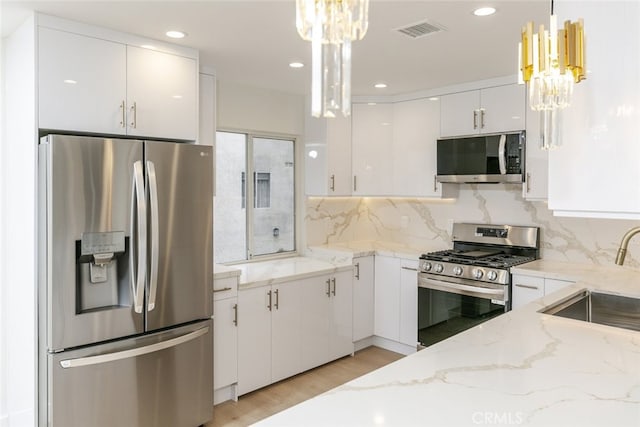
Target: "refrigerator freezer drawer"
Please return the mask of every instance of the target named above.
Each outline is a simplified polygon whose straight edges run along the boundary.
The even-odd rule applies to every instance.
[[[212,320],[201,322],[145,336],[49,355],[48,402],[49,426],[154,426],[189,427],[201,425],[211,419],[213,406],[212,340],[213,334]]]

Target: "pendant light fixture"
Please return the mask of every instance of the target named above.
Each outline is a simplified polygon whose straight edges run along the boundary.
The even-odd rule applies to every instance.
[[[559,145],[558,131],[559,111],[570,104],[574,83],[578,83],[586,78],[584,25],[582,19],[575,22],[565,21],[562,29],[558,29],[557,17],[554,13],[554,2],[551,0],[551,10],[549,30],[545,30],[543,25],[539,26],[538,33],[534,34],[534,22],[528,22],[522,29],[521,40],[519,47],[520,81],[528,83],[530,109],[541,112],[541,148],[546,149],[553,148]]]
[[[312,41],[312,91],[311,112],[314,117],[334,117],[340,112],[345,116],[350,115],[351,107],[351,41],[356,40],[361,40],[366,33],[368,26],[368,8],[369,0],[296,0],[296,25],[299,35],[305,40]]]

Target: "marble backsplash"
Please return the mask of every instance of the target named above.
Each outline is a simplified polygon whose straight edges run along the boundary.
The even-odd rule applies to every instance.
[[[451,226],[453,222],[469,222],[516,225],[533,225],[541,227],[541,257],[550,260],[613,265],[621,237],[629,228],[639,225],[639,221],[580,218],[555,217],[544,202],[527,201],[523,199],[520,186],[505,184],[466,184],[460,186],[457,199],[447,200],[351,197],[339,198],[307,198],[306,203],[305,225],[307,246],[362,240],[376,240],[399,243],[427,251],[451,248]],[[636,236],[630,243],[625,265],[640,268],[640,236]]]

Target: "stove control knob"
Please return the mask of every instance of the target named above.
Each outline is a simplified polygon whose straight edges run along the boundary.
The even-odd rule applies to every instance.
[[[463,271],[462,267],[459,266],[455,266],[453,269],[453,273],[458,276],[460,276],[461,275]]]
[[[439,263],[435,265],[434,269],[436,273],[442,273],[443,269],[444,271],[444,266],[441,264]]]
[[[431,271],[432,267],[432,265],[431,263],[427,261],[423,261],[421,268],[422,270],[427,272]]]
[[[491,281],[495,281],[497,277],[497,273],[495,271],[491,270],[487,273],[487,278]]]
[[[472,274],[474,278],[479,280],[480,279],[483,277],[484,273],[482,269],[477,269],[477,268],[472,270]]]

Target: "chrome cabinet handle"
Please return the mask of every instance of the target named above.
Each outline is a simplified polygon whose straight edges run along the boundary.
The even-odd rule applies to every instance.
[[[485,116],[485,109],[481,108],[480,111],[480,126],[482,130],[485,126],[484,118]]]
[[[158,196],[157,180],[154,163],[147,160],[147,179],[149,184],[147,188],[149,196],[151,223],[151,249],[150,272],[149,282],[150,288],[147,311],[152,311],[155,306],[157,292],[158,278],[159,241],[159,219]]]
[[[117,352],[79,358],[62,360],[59,362],[62,368],[74,368],[111,362],[135,357],[159,351],[185,343],[197,338],[209,332],[209,327],[205,327],[200,329],[178,337],[146,346]]]
[[[358,280],[360,280],[360,266],[359,262],[355,264],[356,273],[355,274],[355,278]]]
[[[326,294],[329,298],[330,296],[330,288],[331,280],[329,279],[326,280],[327,288]]]
[[[530,185],[531,174],[530,173],[526,173],[526,193],[529,193],[531,188]]]
[[[333,289],[332,293],[335,297],[336,295],[336,281],[335,277],[331,279],[331,281],[333,285]]]
[[[516,287],[524,288],[529,289],[537,290],[540,289],[536,286],[530,285],[519,284],[515,284]]]
[[[144,191],[144,179],[142,161],[136,161],[133,166],[133,175],[131,205],[130,220],[130,243],[131,287],[132,296],[135,313],[142,313],[143,307],[143,293],[146,277],[146,270],[145,266],[147,261],[146,245],[147,239],[147,227],[146,220],[147,216],[146,205],[146,201]],[[137,253],[137,261],[135,258]]]
[[[227,287],[219,289],[214,289],[213,292],[215,293],[228,291],[232,289],[231,287]]]
[[[434,175],[433,184],[434,184],[433,186],[434,192],[435,192],[439,191],[437,189],[437,175]]]
[[[276,298],[274,306],[277,311],[279,308],[279,291],[277,288],[275,291],[275,296]]]
[[[233,323],[236,327],[238,324],[238,305],[236,304],[235,303],[233,307],[234,313],[234,318]]]
[[[130,126],[135,129],[137,125],[137,105],[135,101],[131,107],[132,119],[131,123],[130,121]]]
[[[478,128],[477,121],[478,110],[474,110],[473,113],[473,129],[477,129]]]
[[[402,266],[401,269],[402,269],[410,271],[417,271],[417,268],[408,267],[404,266]]]
[[[126,110],[125,101],[123,100],[120,105],[121,117],[120,126],[121,128],[125,128],[126,124]]]
[[[268,291],[269,302],[267,308],[268,306],[269,311],[272,311],[272,291]]]
[[[353,178],[353,190],[354,192],[357,191],[357,176],[354,175]]]
[[[330,189],[331,191],[335,191],[335,176],[333,173],[330,178],[331,183],[330,184]]]

